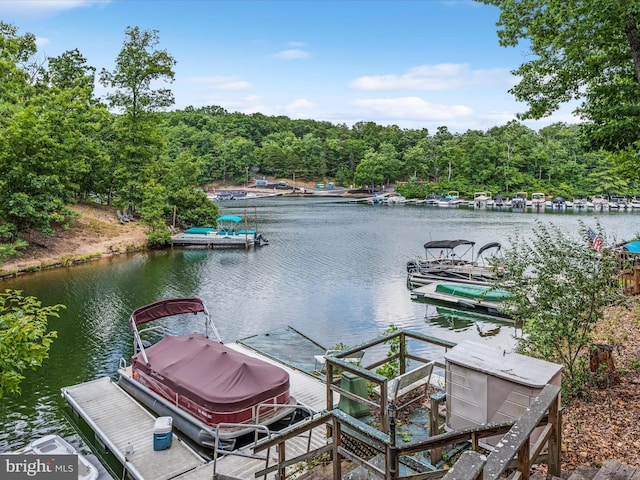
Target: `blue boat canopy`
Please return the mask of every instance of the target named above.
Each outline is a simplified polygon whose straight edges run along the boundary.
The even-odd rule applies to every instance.
[[[216,221],[218,222],[223,221],[235,222],[238,223],[244,220],[243,219],[243,218],[239,216],[231,215],[220,216]]]
[[[640,253],[640,241],[633,241],[635,242],[630,242],[624,245],[623,244],[623,249],[630,252],[636,253]]]

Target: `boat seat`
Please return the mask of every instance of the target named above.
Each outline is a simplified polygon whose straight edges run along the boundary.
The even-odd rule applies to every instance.
[[[314,369],[321,372],[325,371],[326,365],[326,357],[339,352],[343,350],[336,350],[332,349],[327,351],[321,355],[315,355],[314,358],[315,363],[314,365]],[[342,358],[346,361],[358,365],[361,361],[365,351],[359,351]]]

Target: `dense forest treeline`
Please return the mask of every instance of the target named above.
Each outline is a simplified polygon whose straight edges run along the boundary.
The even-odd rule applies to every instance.
[[[582,125],[553,124],[536,132],[516,120],[484,131],[474,130],[454,134],[443,125],[434,132],[359,122],[351,126],[320,121],[228,112],[217,106],[170,111],[174,96],[169,88],[153,88],[173,81],[174,57],[159,48],[158,32],[127,28],[125,41],[112,70],[96,71],[77,49],[47,60],[38,57],[34,35],[18,33],[16,26],[0,23],[0,260],[23,246],[22,235],[31,229],[52,233],[52,227],[69,221],[72,214],[66,205],[88,199],[135,210],[147,227],[151,246],[168,242],[167,219],[172,218],[174,207],[181,225],[214,225],[218,208],[205,197],[208,183],[241,184],[263,176],[294,180],[327,181],[354,187],[406,182],[404,193],[412,198],[455,189],[465,196],[481,190],[510,196],[517,191],[539,191],[569,198],[594,194],[640,194],[637,179],[616,166],[621,154],[585,148]],[[96,98],[94,82],[99,81],[110,93],[104,98]]]
[[[294,120],[284,117],[269,117],[259,114],[228,113],[222,107],[206,107],[198,109],[190,108],[163,114],[162,129],[167,140],[169,154],[174,157],[187,149],[200,160],[202,184],[218,181],[241,184],[255,174],[285,179],[331,180],[344,186],[361,186],[406,182],[420,189],[414,196],[457,190],[464,195],[471,195],[476,191],[488,191],[510,196],[517,191],[540,191],[569,198],[597,194],[640,194],[635,180],[626,178],[616,167],[612,155],[603,151],[589,152],[582,146],[580,126],[559,123],[535,131],[516,121],[484,131],[472,130],[459,134],[450,132],[444,125],[432,133],[425,130],[402,129],[395,125],[383,126],[370,122],[358,122],[351,127],[312,120]]]

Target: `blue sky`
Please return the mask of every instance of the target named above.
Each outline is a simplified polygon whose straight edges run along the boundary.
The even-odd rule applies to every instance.
[[[99,72],[103,68],[112,70],[128,26],[159,31],[160,45],[176,59],[175,80],[170,86],[175,96],[175,107],[219,105],[231,112],[256,113],[329,121],[333,124],[372,121],[382,125],[396,124],[402,128],[428,128],[431,134],[441,125],[455,133],[473,129],[485,130],[509,121],[526,108],[507,92],[517,81],[510,72],[521,64],[527,53],[526,46],[509,48],[499,47],[495,24],[500,13],[497,8],[466,0],[360,1],[325,0],[321,1],[129,0],[0,0],[0,19],[17,27],[20,34],[31,32],[38,38],[40,56],[54,56],[76,47]],[[548,119],[525,123],[535,130],[556,121],[575,122],[568,107]],[[99,96],[106,92],[99,86],[95,91]]]

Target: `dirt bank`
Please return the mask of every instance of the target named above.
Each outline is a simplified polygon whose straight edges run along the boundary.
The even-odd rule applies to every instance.
[[[145,227],[137,221],[121,223],[116,214],[116,208],[84,204],[69,207],[77,214],[68,228],[57,228],[54,236],[44,235],[38,232],[29,232],[24,239],[31,245],[21,256],[11,258],[0,267],[0,276],[15,275],[20,273],[37,271],[41,269],[70,265],[101,257],[143,249],[146,243]]]

